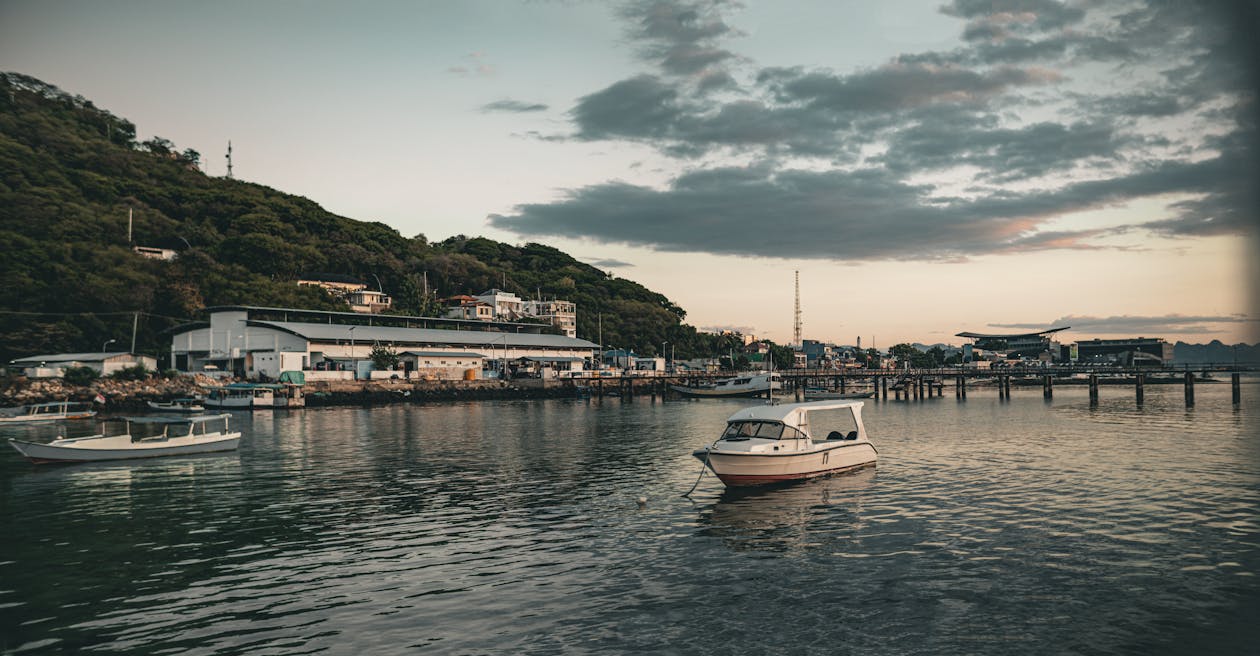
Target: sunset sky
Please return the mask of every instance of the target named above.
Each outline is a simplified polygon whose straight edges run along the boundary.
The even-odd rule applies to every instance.
[[[787,343],[792,337],[793,272],[800,270],[804,337],[884,347],[902,341],[961,343],[954,332],[1023,331],[1070,324],[1065,340],[1136,335],[1190,341],[1259,342],[1256,153],[1257,9],[1248,2],[1058,2],[1043,0],[688,2],[473,1],[445,2],[0,2],[0,69],[32,75],[133,121],[142,140],[157,135],[201,152],[206,173],[223,176],[226,143],[232,140],[235,177],[308,197],[336,213],[440,240],[456,234],[545,243],[671,297],[699,329],[736,328]]]

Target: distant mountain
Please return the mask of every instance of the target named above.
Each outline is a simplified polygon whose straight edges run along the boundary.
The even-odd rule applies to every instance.
[[[438,298],[499,288],[527,297],[570,299],[578,304],[578,337],[653,355],[667,341],[678,358],[727,352],[727,346],[681,322],[686,313],[664,296],[629,280],[616,278],[551,247],[535,243],[512,245],[463,235],[432,244],[422,235],[406,238],[387,225],[336,216],[309,200],[245,181],[207,176],[199,168],[200,154],[159,137],[137,143],[135,124],[95,106],[91,101],[25,75],[0,72],[0,241],[6,252],[0,264],[0,363],[35,353],[99,351],[109,339],[129,346],[134,317],[138,316],[137,351],[158,355],[170,347],[162,331],[194,317],[205,306],[236,304],[341,310],[347,307],[318,288],[295,284],[299,274],[315,271],[345,275],[382,287],[399,313],[429,316],[442,311]],[[132,245],[176,249],[179,257],[168,262],[133,253]],[[128,211],[134,211],[134,242],[128,242]]]
[[[1225,364],[1231,364],[1235,363],[1256,365],[1260,363],[1260,344],[1252,345],[1243,344],[1227,345],[1216,339],[1207,344],[1190,344],[1178,341],[1174,346],[1174,364],[1206,364],[1210,363]]]

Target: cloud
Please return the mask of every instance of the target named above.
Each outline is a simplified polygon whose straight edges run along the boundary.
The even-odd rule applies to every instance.
[[[1068,315],[1047,323],[991,323],[987,325],[997,328],[1025,330],[1040,330],[1048,326],[1070,326],[1073,331],[1087,333],[1114,335],[1146,335],[1157,336],[1161,333],[1182,334],[1209,334],[1221,332],[1220,324],[1256,323],[1260,320],[1241,315],[1189,315],[1169,314],[1161,316],[1137,316],[1125,315],[1102,317]]]
[[[732,28],[725,23],[721,11],[731,4],[719,1],[675,0],[647,0],[627,3],[622,10],[622,16],[627,19],[629,36],[641,43],[640,56],[660,67],[663,73],[673,76],[695,76],[721,69],[722,65],[736,57],[733,53],[719,46],[720,39],[733,34]]]
[[[539,103],[531,103],[508,99],[504,99],[483,105],[481,108],[483,112],[500,112],[521,113],[540,112],[548,109],[548,105]]]
[[[496,71],[494,67],[486,62],[484,53],[476,52],[472,52],[463,57],[466,63],[460,64],[447,68],[447,72],[461,76],[466,76],[489,77],[495,75]]]
[[[635,266],[633,264],[615,259],[607,258],[602,259],[586,260],[589,264],[595,267],[603,269],[608,268],[622,268]]]
[[[964,46],[945,52],[906,53],[876,67],[846,72],[797,66],[760,68],[724,49],[719,41],[734,34],[720,2],[634,2],[626,12],[630,34],[654,68],[580,97],[570,111],[574,140],[641,142],[691,168],[659,188],[612,181],[565,191],[555,202],[523,205],[489,219],[494,226],[528,235],[561,235],[668,250],[771,257],[861,260],[926,258],[949,262],[974,255],[1102,248],[1102,237],[1143,231],[1175,237],[1246,234],[1260,215],[1256,158],[1254,45],[1218,6],[1193,3],[1122,4],[1053,2],[1049,0],[956,0],[942,10],[960,19]],[[1116,227],[1059,231],[1050,224],[1061,215],[1145,198],[1168,199],[1169,218]]]
[[[634,244],[668,251],[701,252],[746,256],[848,260],[910,259],[956,260],[970,256],[1052,249],[1097,249],[1090,239],[1140,226],[1125,226],[1119,229],[1042,232],[1041,227],[1059,215],[1149,196],[1220,189],[1220,195],[1229,193],[1223,182],[1231,179],[1233,163],[1225,156],[1199,162],[1165,161],[1134,174],[1065,185],[1057,189],[989,194],[974,200],[932,197],[933,186],[908,184],[900,176],[884,168],[819,171],[778,169],[771,165],[696,170],[674,179],[668,188],[659,190],[615,181],[568,191],[564,199],[553,203],[518,205],[513,214],[489,216],[493,226],[526,235],[584,237],[604,242]],[[1175,226],[1156,223],[1157,230],[1193,229],[1195,217]]]

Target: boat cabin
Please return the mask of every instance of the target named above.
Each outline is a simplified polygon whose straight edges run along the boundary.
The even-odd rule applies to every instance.
[[[773,441],[787,441],[804,440],[811,441],[866,440],[867,436],[861,418],[862,401],[820,401],[816,402],[760,406],[743,409],[728,418],[726,427],[720,440],[731,442],[757,439]],[[819,440],[811,433],[810,416],[813,412],[840,410],[847,411],[829,422],[826,437]]]

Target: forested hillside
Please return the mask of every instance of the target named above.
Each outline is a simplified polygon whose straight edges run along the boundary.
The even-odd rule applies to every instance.
[[[597,342],[597,322],[602,315],[603,343],[654,354],[665,340],[674,345],[678,357],[724,353],[729,346],[680,322],[686,313],[666,298],[631,281],[616,278],[543,244],[514,246],[482,238],[455,237],[431,244],[422,234],[407,238],[385,224],[359,221],[331,214],[310,200],[248,182],[207,176],[198,169],[200,155],[159,137],[137,143],[135,125],[84,100],[22,74],[0,74],[0,238],[5,254],[0,264],[0,362],[35,353],[97,350],[112,338],[125,349],[131,338],[133,315],[141,313],[136,350],[155,354],[170,347],[160,332],[194,317],[205,306],[239,304],[345,310],[344,306],[318,289],[294,284],[302,272],[333,272],[380,284],[402,314],[432,315],[439,309],[438,298],[499,287],[526,297],[557,297],[578,303],[578,336]],[[128,210],[134,211],[134,244],[178,249],[179,257],[169,263],[135,255],[127,238]]]

